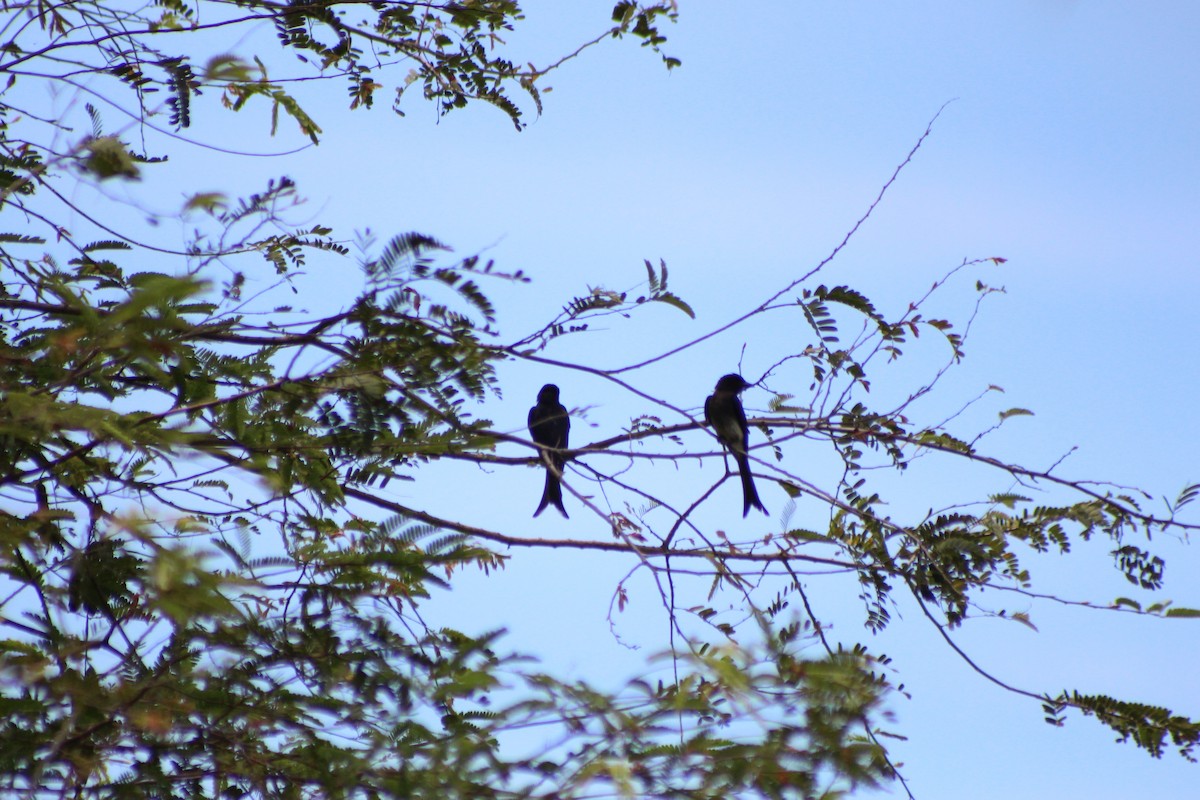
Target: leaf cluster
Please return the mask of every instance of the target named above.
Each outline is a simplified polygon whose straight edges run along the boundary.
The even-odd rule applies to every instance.
[[[92,241],[67,263],[9,257],[0,303],[0,436],[4,437],[0,492],[28,512],[0,518],[0,578],[4,586],[0,747],[0,783],[7,791],[99,797],[335,796],[400,797],[436,790],[440,796],[567,796],[599,786],[658,792],[685,785],[710,798],[730,791],[817,797],[830,780],[844,786],[879,781],[885,762],[876,744],[855,740],[847,723],[873,711],[885,691],[864,653],[816,661],[801,656],[790,638],[764,651],[730,647],[700,653],[669,685],[635,682],[617,694],[543,675],[498,650],[500,632],[469,633],[426,626],[419,610],[462,569],[496,570],[507,560],[473,537],[404,515],[375,523],[350,511],[346,494],[413,478],[423,464],[456,454],[488,452],[496,437],[470,409],[496,390],[495,365],[507,349],[487,344],[496,318],[482,282],[504,278],[474,256],[443,264],[448,249],[433,237],[412,233],[395,237],[363,263],[363,291],[345,310],[301,321],[279,309],[268,322],[244,313],[240,295],[192,276],[128,270],[136,253],[121,241]],[[533,759],[506,756],[501,743],[526,725],[551,726],[586,746],[548,749]],[[288,186],[277,184],[219,214],[227,226],[264,214]],[[783,698],[791,698],[781,719],[760,719]],[[656,277],[651,297],[665,293],[665,269]]]

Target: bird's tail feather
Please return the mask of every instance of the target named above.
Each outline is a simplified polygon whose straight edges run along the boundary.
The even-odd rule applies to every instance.
[[[565,518],[570,518],[563,503],[561,484],[559,479],[548,467],[545,476],[545,482],[542,496],[539,505],[532,516],[536,517],[546,509],[548,505],[553,504]]]
[[[759,497],[753,479],[748,458],[742,456],[737,459],[742,486],[744,505],[743,517],[747,516],[751,507],[757,508],[765,514],[768,514]]]

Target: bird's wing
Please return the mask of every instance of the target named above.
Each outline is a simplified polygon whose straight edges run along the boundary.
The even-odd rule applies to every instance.
[[[553,420],[556,442],[555,446],[560,449],[568,449],[570,422],[567,410],[564,406],[560,405],[553,409],[555,417]]]

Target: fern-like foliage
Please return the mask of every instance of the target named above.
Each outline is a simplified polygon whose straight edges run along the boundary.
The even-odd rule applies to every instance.
[[[1195,763],[1195,750],[1200,743],[1200,724],[1163,707],[1125,701],[1102,695],[1084,694],[1077,691],[1065,691],[1053,699],[1048,698],[1043,707],[1048,724],[1062,727],[1065,710],[1070,707],[1080,711],[1086,716],[1093,717],[1118,734],[1118,742],[1131,741],[1157,758],[1161,757],[1169,746],[1174,747],[1180,755]]]
[[[191,96],[201,94],[200,84],[187,60],[181,56],[162,59],[157,64],[169,75],[165,83],[169,91],[168,104],[170,111],[170,123],[178,129],[191,127]]]

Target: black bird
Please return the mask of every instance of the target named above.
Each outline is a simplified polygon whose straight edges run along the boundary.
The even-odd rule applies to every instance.
[[[540,451],[542,459],[546,462],[545,484],[541,501],[533,515],[537,517],[549,504],[553,504],[565,517],[569,518],[563,503],[560,477],[567,458],[561,451],[567,450],[570,423],[566,408],[559,401],[560,388],[553,384],[545,384],[539,392],[536,405],[530,409],[528,416],[528,427],[532,440],[543,447],[554,448],[556,451]]]
[[[747,516],[752,505],[767,515],[767,511],[760,501],[752,476],[747,454],[748,448],[748,425],[745,413],[738,394],[750,385],[739,374],[727,374],[719,379],[712,395],[705,400],[705,421],[712,426],[722,445],[730,451],[737,463],[742,483],[744,506],[743,517]]]

